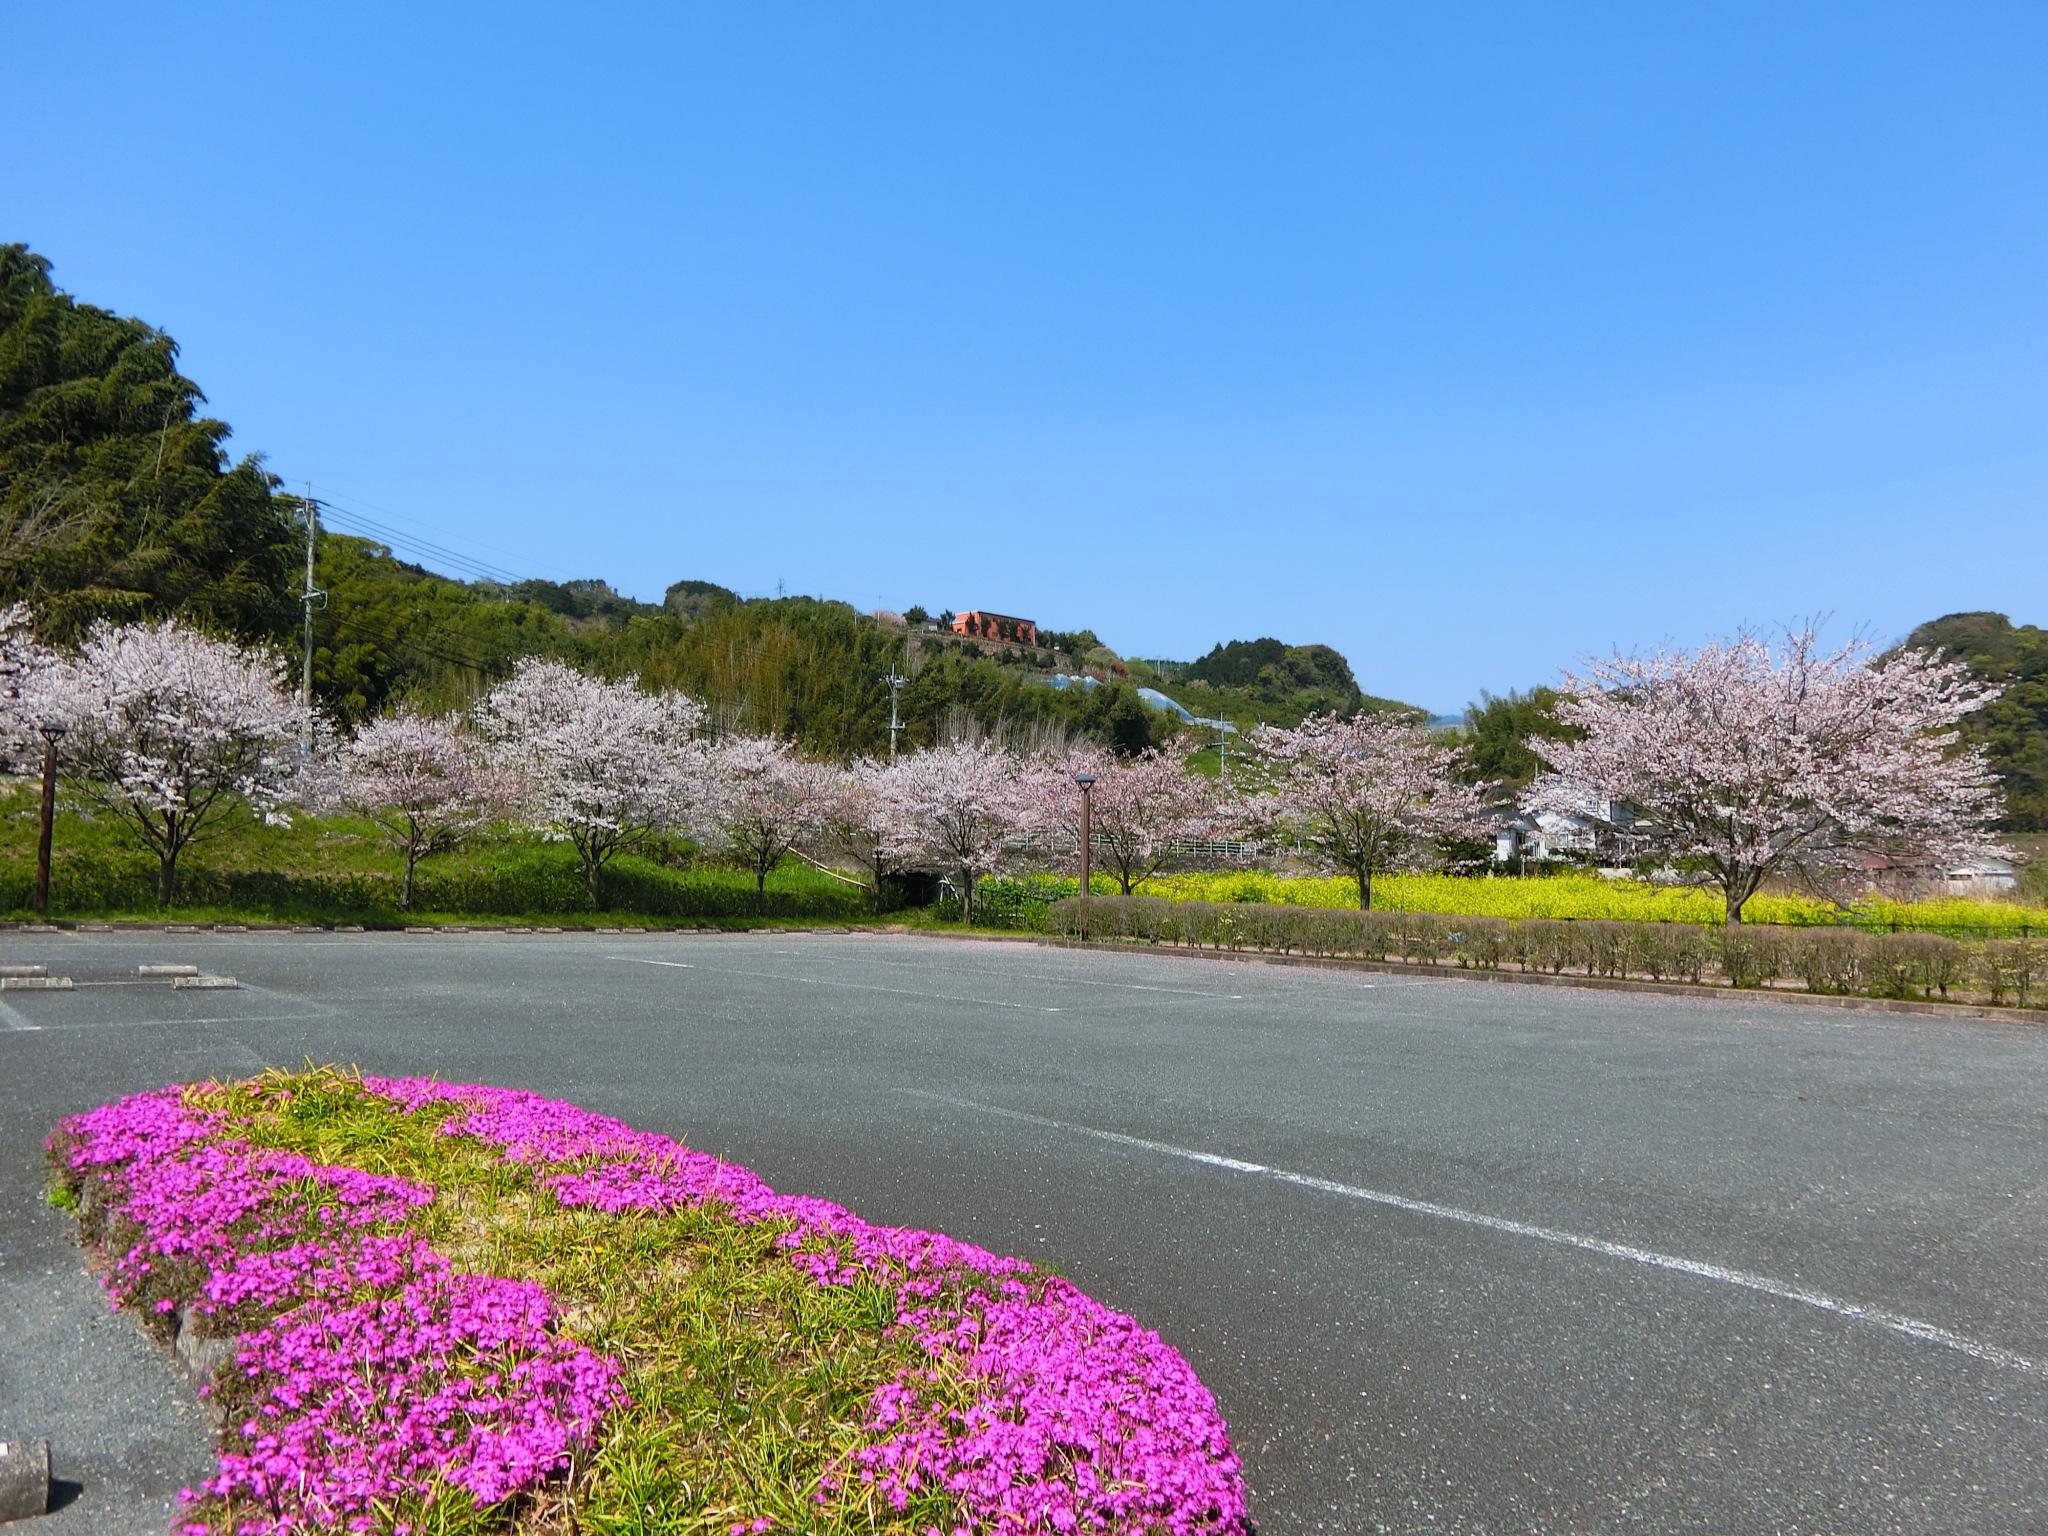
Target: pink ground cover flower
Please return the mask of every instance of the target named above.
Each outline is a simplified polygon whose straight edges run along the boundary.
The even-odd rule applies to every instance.
[[[828,1200],[776,1194],[752,1172],[601,1115],[525,1092],[414,1079],[365,1078],[366,1088],[410,1109],[446,1102],[461,1106],[441,1132],[476,1139],[539,1171],[542,1183],[564,1205],[653,1212],[720,1202],[742,1223],[788,1223],[777,1245],[820,1285],[879,1279],[897,1294],[897,1326],[914,1331],[934,1369],[907,1372],[875,1393],[868,1422],[878,1438],[858,1453],[845,1475],[871,1483],[899,1510],[919,1488],[943,1487],[957,1497],[976,1530],[991,1532],[1168,1532],[1175,1536],[1216,1536],[1248,1530],[1241,1466],[1213,1398],[1184,1359],[1157,1335],[1056,1278],[1036,1276],[1028,1264],[939,1233],[875,1226]],[[966,1370],[982,1385],[980,1399],[962,1413],[935,1389],[941,1365]]]
[[[624,1403],[619,1364],[560,1335],[553,1301],[531,1282],[460,1272],[407,1225],[436,1195],[429,1185],[250,1146],[225,1114],[192,1106],[172,1087],[66,1120],[51,1148],[104,1211],[105,1283],[115,1304],[175,1313],[241,1336],[226,1395],[233,1412],[216,1474],[193,1499],[229,1519],[236,1536],[377,1528],[391,1502],[453,1485],[487,1507],[540,1486],[589,1444],[605,1412]],[[930,1363],[904,1371],[872,1394],[864,1442],[827,1485],[866,1484],[899,1511],[918,1493],[942,1488],[960,1509],[962,1532],[1238,1536],[1249,1531],[1240,1464],[1212,1395],[1160,1336],[1025,1263],[939,1233],[872,1225],[828,1200],[778,1194],[752,1172],[622,1122],[526,1092],[421,1079],[364,1077],[362,1089],[403,1113],[441,1113],[440,1135],[470,1139],[531,1176],[562,1205],[626,1215],[708,1206],[742,1224],[774,1224],[776,1250],[818,1285],[882,1284],[896,1299],[896,1323]],[[732,1532],[768,1530],[758,1518]]]
[[[617,1364],[555,1333],[553,1306],[538,1285],[461,1273],[403,1223],[436,1197],[432,1187],[235,1140],[225,1115],[186,1106],[176,1087],[119,1101],[65,1121],[51,1147],[74,1177],[90,1183],[106,1237],[104,1283],[114,1305],[134,1305],[152,1317],[184,1312],[191,1327],[244,1325],[226,1395],[235,1416],[226,1429],[216,1475],[186,1499],[223,1515],[236,1536],[382,1528],[378,1507],[453,1484],[488,1506],[536,1487],[569,1463],[607,1409],[624,1401]]]

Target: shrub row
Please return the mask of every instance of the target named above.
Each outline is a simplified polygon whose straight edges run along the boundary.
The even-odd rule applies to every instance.
[[[1792,983],[1815,992],[1901,998],[1980,994],[1999,1004],[2027,1005],[2048,995],[2048,940],[2011,938],[1977,945],[1926,933],[1870,933],[1850,927],[1714,926],[1683,924],[1445,916],[1440,914],[1195,901],[1074,895],[1049,907],[1046,931],[1066,937],[1115,938],[1212,948],[1400,961],[1487,970],[1504,969],[1690,982],[1721,981],[1740,988]]]
[[[194,864],[180,869],[179,905],[262,912],[398,915],[399,876],[379,873],[295,875],[278,871],[221,871]],[[413,911],[468,915],[588,913],[591,904],[579,870],[568,861],[513,858],[496,864],[420,873],[415,881]],[[613,912],[674,919],[722,919],[757,916],[752,877],[723,871],[675,871],[641,861],[622,861],[606,871],[606,909]],[[60,914],[151,910],[156,906],[154,861],[96,856],[64,859],[53,880],[53,908]],[[764,916],[843,920],[866,914],[866,896],[854,887],[820,881],[769,885]],[[0,879],[0,911],[27,909],[31,899],[31,878]]]

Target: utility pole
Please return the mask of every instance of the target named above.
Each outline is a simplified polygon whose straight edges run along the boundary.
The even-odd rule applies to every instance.
[[[898,747],[898,735],[902,728],[899,722],[898,701],[901,690],[910,679],[899,676],[892,661],[890,673],[883,679],[890,689],[890,719],[889,726],[890,762],[896,762]]]
[[[306,718],[307,745],[310,745],[310,727],[312,700],[314,635],[314,616],[317,604],[323,608],[327,594],[314,586],[318,507],[309,482],[305,499],[306,513],[306,534],[304,584],[301,600],[304,608],[300,702]]]
[[[1080,844],[1080,937],[1085,942],[1088,936],[1088,915],[1092,898],[1092,790],[1097,781],[1095,773],[1084,771],[1074,774],[1074,781],[1081,791]]]
[[[37,729],[46,742],[42,774],[37,864],[34,888],[33,909],[38,921],[47,919],[52,849],[57,745],[68,730],[64,723],[52,720],[42,722]]]

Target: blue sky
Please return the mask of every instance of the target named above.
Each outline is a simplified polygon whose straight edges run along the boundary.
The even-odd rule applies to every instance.
[[[1367,688],[1449,711],[1596,651],[1698,640],[1815,614],[1883,641],[1938,613],[1985,607],[2048,623],[2048,7],[2029,5],[1406,6],[53,6],[13,9],[0,77],[18,131],[0,192],[0,235],[35,245],[72,292],[168,329],[220,415],[286,479],[524,575],[597,576],[648,599],[680,576],[897,606],[986,607],[1098,632],[1126,654],[1191,657],[1221,639],[1269,634],[1342,648]]]

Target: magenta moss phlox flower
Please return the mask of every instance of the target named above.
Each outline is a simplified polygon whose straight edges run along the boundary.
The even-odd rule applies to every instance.
[[[196,1493],[276,1512],[236,1519],[237,1536],[374,1527],[374,1507],[449,1482],[489,1505],[542,1482],[586,1443],[605,1409],[623,1402],[616,1363],[554,1334],[550,1299],[534,1284],[454,1273],[447,1259],[401,1226],[436,1195],[429,1186],[248,1145],[225,1136],[225,1117],[188,1108],[175,1088],[124,1100],[66,1121],[66,1161],[74,1174],[98,1180],[110,1211],[136,1239],[110,1258],[104,1281],[116,1305],[150,1298],[149,1312],[265,1320],[241,1336],[235,1367],[247,1380],[252,1405],[228,1433],[216,1475]]]
[[[876,1392],[868,1421],[881,1438],[858,1453],[851,1473],[874,1484],[900,1510],[920,1488],[945,1487],[987,1531],[1166,1531],[1179,1536],[1247,1530],[1241,1467],[1213,1398],[1184,1359],[1152,1332],[1053,1277],[1027,1284],[1031,1266],[939,1233],[874,1226],[828,1200],[777,1195],[753,1173],[601,1115],[513,1090],[372,1077],[365,1086],[410,1108],[449,1101],[463,1107],[443,1129],[497,1147],[508,1159],[552,1169],[542,1180],[562,1203],[612,1211],[662,1211],[721,1201],[740,1222],[788,1223],[777,1242],[793,1263],[827,1286],[878,1279],[897,1294],[899,1325],[912,1329],[933,1359],[964,1368],[983,1384],[982,1398],[963,1414],[942,1406],[926,1372],[909,1372]]]
[[[238,1536],[361,1528],[375,1505],[451,1483],[487,1505],[534,1487],[563,1467],[622,1396],[619,1365],[557,1335],[551,1299],[533,1283],[460,1273],[405,1225],[436,1193],[428,1186],[247,1146],[220,1114],[190,1108],[170,1089],[125,1100],[66,1121],[72,1171],[102,1181],[112,1207],[143,1235],[113,1259],[106,1282],[116,1302],[162,1302],[246,1325],[236,1360],[256,1403],[233,1430],[206,1495],[283,1512],[237,1525]],[[777,1251],[819,1285],[881,1284],[895,1297],[897,1321],[932,1361],[881,1386],[869,1402],[869,1440],[832,1476],[831,1486],[863,1481],[899,1511],[921,1490],[944,1489],[976,1530],[1005,1533],[1078,1532],[1229,1536],[1248,1531],[1241,1469],[1214,1401],[1184,1359],[1152,1332],[1027,1264],[938,1233],[870,1225],[831,1201],[777,1194],[752,1172],[601,1115],[517,1090],[371,1077],[363,1087],[407,1113],[446,1107],[441,1134],[471,1139],[524,1168],[563,1205],[613,1213],[655,1213],[710,1205],[741,1224],[775,1224]],[[979,1394],[963,1411],[954,1384],[965,1377]]]

